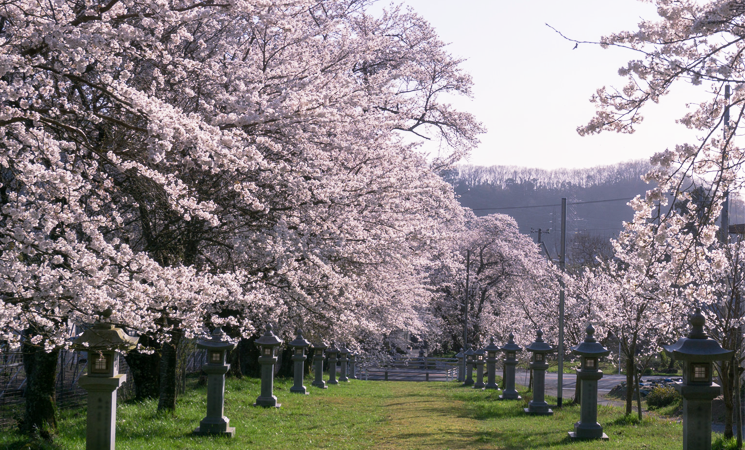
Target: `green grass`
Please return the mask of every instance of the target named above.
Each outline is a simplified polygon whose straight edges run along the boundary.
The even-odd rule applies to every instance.
[[[206,412],[206,389],[190,383],[187,394],[181,396],[175,416],[156,414],[156,401],[119,404],[117,423],[117,449],[264,449],[285,449],[300,450],[308,448],[358,449],[510,449],[520,450],[549,448],[586,449],[673,449],[682,447],[682,428],[680,424],[649,415],[641,422],[624,418],[621,408],[598,406],[599,421],[610,438],[609,442],[570,442],[567,435],[579,417],[579,406],[566,406],[549,417],[530,417],[523,414],[531,393],[522,392],[523,401],[499,401],[497,392],[460,387],[459,383],[432,382],[428,383],[367,381],[356,380],[321,391],[310,386],[310,379],[306,383],[312,393],[306,396],[288,393],[292,380],[277,380],[275,392],[282,408],[258,408],[251,406],[259,394],[259,380],[245,379],[227,381],[225,414],[236,429],[236,438],[191,436]],[[57,449],[84,449],[85,408],[62,411]],[[25,445],[27,441],[13,431],[0,432],[0,449],[37,448]]]

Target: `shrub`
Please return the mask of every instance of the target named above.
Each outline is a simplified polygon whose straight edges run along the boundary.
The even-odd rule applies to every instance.
[[[721,436],[716,439],[712,445],[712,450],[737,450],[737,442],[734,437],[728,439]]]
[[[680,394],[672,387],[668,386],[669,387],[655,387],[646,398],[648,409],[655,409],[667,406],[677,401],[681,398]]]

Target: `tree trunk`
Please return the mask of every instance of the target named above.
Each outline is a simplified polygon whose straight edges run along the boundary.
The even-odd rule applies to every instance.
[[[178,385],[176,376],[177,374],[177,348],[180,338],[180,334],[174,329],[171,341],[162,344],[161,349],[160,374],[160,382],[158,412],[165,411],[174,412],[176,407],[177,393]]]
[[[248,339],[241,339],[238,346],[238,350],[240,354],[241,371],[244,376],[255,378],[259,378],[261,375],[261,367],[257,360],[261,356],[258,347],[253,343],[258,336],[253,336]]]
[[[640,386],[641,370],[635,372],[635,377],[634,390],[637,396],[637,405],[638,417],[641,422],[642,418],[642,412],[641,401]]]
[[[630,352],[630,356],[628,355],[626,362],[626,400],[626,415],[630,415],[632,412],[633,397],[635,389],[634,384],[635,360],[633,352]]]
[[[58,348],[48,353],[41,347],[33,344],[27,339],[23,343],[22,354],[24,369],[26,374],[25,413],[19,424],[19,428],[22,433],[29,435],[38,432],[43,439],[51,440],[57,430],[55,385],[59,352]]]
[[[125,359],[129,368],[135,390],[135,400],[140,401],[151,398],[155,398],[159,396],[159,377],[160,355],[158,350],[151,354],[144,353],[134,350],[125,354]],[[157,350],[157,343],[149,336],[144,335],[139,337],[139,343],[146,347],[155,347]]]
[[[293,348],[286,348],[283,350],[278,351],[278,372],[275,368],[275,373],[280,377],[290,378],[294,376],[294,361],[292,361],[293,352]]]
[[[732,387],[734,379],[733,366],[730,361],[722,361],[720,364],[720,380],[725,408],[725,422],[724,435],[728,440],[734,436],[733,425],[733,420],[734,408],[733,397],[734,393]]]
[[[241,355],[240,349],[241,348],[237,347],[228,353],[227,360],[230,366],[227,376],[236,377],[234,378],[240,379],[243,377]]]

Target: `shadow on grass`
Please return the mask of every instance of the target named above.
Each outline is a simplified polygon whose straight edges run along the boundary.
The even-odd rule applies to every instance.
[[[494,443],[499,445],[499,448],[503,448],[512,450],[535,449],[538,444],[540,448],[562,446],[576,443],[569,438],[568,433],[561,434],[554,430],[538,431],[533,430],[530,434],[517,434],[512,432],[490,431],[476,432],[474,441],[484,443]]]

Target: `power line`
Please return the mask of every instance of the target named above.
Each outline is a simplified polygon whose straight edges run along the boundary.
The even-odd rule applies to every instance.
[[[554,207],[558,207],[562,204],[550,204],[548,205],[543,205],[521,206],[500,207],[482,208],[475,208],[471,211],[498,210],[525,209],[533,208]],[[629,198],[621,198],[600,200],[581,202],[566,203],[569,205],[580,205],[598,203],[602,203],[620,201],[629,201],[634,199],[634,197]]]

